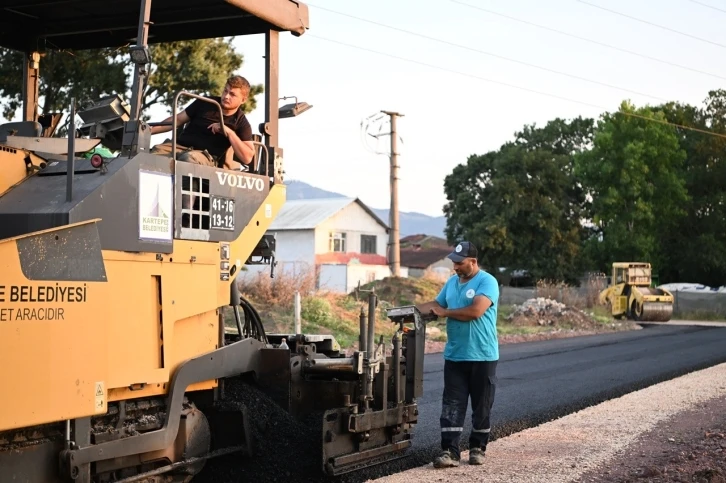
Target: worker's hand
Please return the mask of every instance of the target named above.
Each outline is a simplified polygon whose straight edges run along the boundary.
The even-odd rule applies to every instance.
[[[212,124],[207,128],[211,130],[213,134],[223,133],[224,135],[228,137],[229,135],[229,131],[231,131],[232,130],[225,125],[220,124],[222,123],[214,123],[216,124]]]
[[[431,310],[433,313],[439,317],[446,317],[446,315],[447,309],[441,308],[443,307],[434,306]]]

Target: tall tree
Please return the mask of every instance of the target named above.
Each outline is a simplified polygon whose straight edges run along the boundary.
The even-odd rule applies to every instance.
[[[687,213],[669,241],[667,248],[671,258],[669,264],[660,272],[669,280],[698,282],[713,286],[726,285],[726,195],[723,189],[726,179],[726,91],[716,90],[709,92],[703,108],[677,103],[670,103],[660,106],[669,122],[701,130],[677,128],[681,148],[686,152],[687,158],[680,175],[690,196],[690,201],[685,207]],[[712,131],[713,135],[700,131]]]
[[[501,266],[528,269],[535,277],[569,281],[574,281],[578,273],[579,254],[584,230],[580,222],[584,206],[584,194],[573,176],[573,154],[586,145],[591,133],[592,121],[578,119],[568,123],[557,118],[542,128],[527,125],[517,136],[516,142],[504,145],[500,150],[480,156],[471,156],[464,165],[457,166],[445,181],[444,188],[449,201],[444,209],[448,219],[446,232],[450,242],[464,238],[472,240],[482,247],[482,263],[491,270]]]
[[[591,239],[589,248],[600,269],[607,272],[613,261],[650,261],[656,270],[667,266],[668,254],[663,244],[674,237],[674,232],[686,213],[685,208],[688,198],[685,184],[680,175],[687,154],[681,148],[674,127],[647,119],[665,121],[663,113],[647,107],[636,109],[631,103],[623,102],[617,112],[604,114],[598,123],[593,141],[593,148],[578,155],[577,171],[592,198],[592,218],[599,235]]]
[[[150,52],[152,57],[151,76],[144,92],[143,111],[157,104],[165,105],[170,111],[174,93],[180,89],[199,94],[216,94],[220,93],[228,76],[243,66],[243,55],[236,52],[231,39],[200,39],[194,40],[150,45]],[[42,56],[40,63],[40,107],[41,113],[66,111],[72,97],[76,98],[79,106],[86,105],[108,94],[118,93],[130,100],[133,68],[127,55],[117,49],[66,51],[49,51]],[[3,102],[3,116],[10,120],[21,105],[22,85],[22,53],[0,48],[0,96]],[[262,85],[253,85],[245,109],[247,113],[256,107],[255,96],[263,91]],[[179,104],[187,104],[191,99],[182,97]]]
[[[243,66],[243,55],[236,52],[231,39],[199,39],[201,40],[185,41],[151,45],[150,49],[153,64],[149,84],[145,92],[143,110],[147,110],[150,106],[159,103],[171,110],[175,92],[183,90],[198,94],[220,94],[228,77]],[[256,96],[264,91],[263,84],[252,84],[250,93],[244,107],[246,113],[256,109]],[[177,109],[188,103],[190,99],[181,96]]]
[[[41,114],[66,111],[72,98],[77,99],[79,105],[83,105],[94,100],[114,92],[125,94],[127,90],[127,77],[124,71],[127,63],[117,58],[116,51],[109,49],[102,50],[60,51],[51,50],[43,54],[40,61],[39,108]],[[23,56],[21,52],[0,48],[0,93],[3,103],[3,116],[8,120],[12,119],[18,108],[22,106]]]

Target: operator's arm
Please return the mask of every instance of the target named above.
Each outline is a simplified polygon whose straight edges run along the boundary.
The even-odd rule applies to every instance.
[[[439,303],[434,300],[435,301],[426,302],[415,306],[423,315],[429,314],[434,308],[443,309]]]
[[[254,155],[254,144],[250,141],[242,141],[235,131],[225,125],[225,131],[234,153],[238,159],[242,160],[245,165],[249,165],[252,160]],[[231,159],[230,155],[224,163],[231,169],[239,169],[240,163]]]
[[[483,315],[492,304],[491,300],[487,297],[483,295],[478,295],[474,297],[472,304],[462,308],[456,309],[441,309],[442,312],[434,311],[438,316],[452,318],[462,322],[467,322],[475,320]]]
[[[169,131],[171,131],[173,126],[171,124],[172,120],[172,116],[170,116],[161,122],[163,123],[169,123],[169,125],[163,125],[155,126],[151,127],[151,133],[152,135]],[[190,118],[185,109],[177,114],[177,126],[181,126],[189,122]]]
[[[417,305],[416,304],[416,308],[420,311],[422,315],[429,315],[432,311],[436,313],[445,309],[448,305],[446,301],[446,291],[449,284],[448,281],[442,288],[439,293],[434,300]]]

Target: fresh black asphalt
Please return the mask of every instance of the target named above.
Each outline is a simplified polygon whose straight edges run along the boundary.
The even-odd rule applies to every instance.
[[[726,328],[718,327],[648,325],[642,330],[500,346],[500,360],[497,372],[498,380],[492,418],[493,440],[602,402],[690,372],[726,362]],[[334,478],[323,476],[320,462],[303,462],[305,449],[322,443],[286,430],[283,423],[276,445],[271,444],[265,457],[253,461],[227,461],[225,471],[205,471],[215,482],[262,481],[358,483],[430,463],[439,450],[439,415],[443,384],[443,354],[427,354],[425,360],[424,395],[419,401],[419,423],[413,430],[413,446],[403,458]],[[471,425],[469,409],[462,441],[464,450]],[[208,481],[201,474],[200,481]]]

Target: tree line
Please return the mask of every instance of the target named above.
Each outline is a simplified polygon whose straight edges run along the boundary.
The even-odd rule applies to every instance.
[[[640,107],[624,100],[616,112],[605,112],[598,118],[553,119],[543,126],[527,125],[498,150],[470,156],[444,179],[446,235],[450,242],[467,238],[481,246],[481,263],[491,271],[501,267],[528,270],[534,278],[575,283],[587,271],[610,273],[613,261],[649,261],[660,282],[693,282],[716,286],[726,285],[726,209],[724,191],[726,176],[726,90],[710,91],[700,107],[676,102]]]
[[[76,98],[77,108],[82,108],[110,94],[119,94],[130,102],[133,67],[126,49],[107,48],[88,50],[48,50],[42,53],[39,68],[39,113],[68,112],[71,98]],[[142,112],[155,105],[166,106],[170,113],[175,93],[182,90],[198,94],[220,94],[229,76],[242,67],[244,58],[235,49],[231,38],[217,38],[153,44],[149,46],[152,61],[149,79],[143,93]],[[0,47],[0,102],[3,117],[10,121],[22,104],[22,93],[23,53]],[[251,112],[256,106],[255,96],[263,92],[263,85],[252,85],[250,94],[245,105],[245,112]],[[189,102],[190,98],[181,97],[178,108]]]

